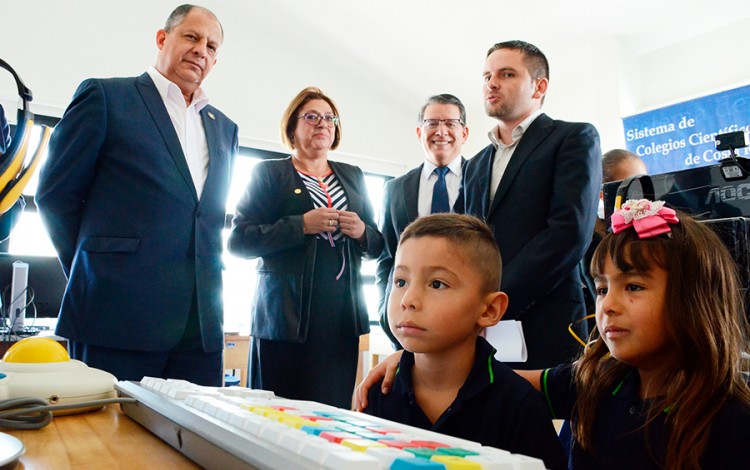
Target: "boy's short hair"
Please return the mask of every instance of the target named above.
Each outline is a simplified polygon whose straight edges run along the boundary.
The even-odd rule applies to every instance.
[[[399,246],[409,239],[424,237],[434,237],[449,240],[454,245],[476,270],[484,281],[481,287],[484,293],[497,292],[500,288],[502,265],[501,256],[492,232],[485,222],[475,216],[447,213],[441,213],[418,218],[406,227],[400,236]]]

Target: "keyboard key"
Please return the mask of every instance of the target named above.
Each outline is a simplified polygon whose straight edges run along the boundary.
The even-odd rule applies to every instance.
[[[446,468],[444,464],[427,459],[421,458],[413,457],[411,458],[397,458],[390,467],[390,470],[445,470]]]
[[[274,444],[279,443],[287,429],[285,426],[276,422],[269,422],[267,425],[263,426],[260,432],[259,437]]]
[[[474,461],[470,461],[457,456],[443,455],[434,455],[431,460],[445,465],[446,470],[482,470],[482,465]]]
[[[294,453],[299,453],[305,443],[305,439],[310,437],[309,435],[296,429],[292,429],[287,432],[283,433],[279,441],[279,445],[284,448],[289,450]]]
[[[479,452],[453,447],[446,448],[440,448],[436,449],[436,455],[449,455],[463,457],[474,455],[480,455]]]
[[[413,458],[412,454],[409,453],[402,450],[390,447],[380,447],[378,448],[370,448],[365,451],[367,454],[376,458],[380,461],[382,468],[389,469],[393,463],[398,458]]]
[[[248,421],[252,421],[254,419],[258,419],[252,413],[242,410],[241,410],[231,416],[228,422],[229,424],[238,428],[239,429],[244,429]]]
[[[229,388],[220,389],[221,393],[231,396],[245,398],[273,399],[275,396],[272,391],[250,389],[242,387],[227,387]]]
[[[415,448],[420,447],[410,441],[394,439],[395,440],[382,440],[378,441],[381,442],[389,447],[397,448],[398,449]]]
[[[436,454],[435,449],[420,447],[408,447],[403,449],[404,450],[412,454],[416,457],[430,460],[432,456]]]
[[[493,456],[488,455],[472,456],[467,456],[465,460],[475,462],[480,464],[483,470],[546,470],[542,460],[537,459],[516,454],[512,454],[508,453],[507,455],[497,454]]]
[[[387,448],[384,444],[372,440],[366,439],[358,439],[354,438],[352,439],[345,439],[340,442],[341,446],[347,447],[355,451],[364,452],[371,448]]]
[[[327,455],[322,464],[325,468],[333,470],[382,470],[378,459],[362,452],[346,451],[336,451]]]
[[[434,449],[451,447],[448,445],[443,443],[432,441],[419,440],[415,440],[411,442],[419,447],[429,448]]]
[[[303,441],[303,445],[299,452],[299,454],[308,460],[317,464],[321,465],[330,454],[334,452],[340,452],[341,450],[340,446],[327,440],[314,436],[310,436],[310,439]]]
[[[320,437],[335,443],[339,443],[345,439],[356,439],[357,435],[352,433],[344,432],[324,432],[320,434]]]
[[[328,427],[324,424],[319,426],[302,426],[301,430],[309,434],[317,436],[325,432],[331,433],[332,432],[338,432],[338,428]]]
[[[246,431],[255,436],[261,436],[263,428],[273,423],[256,415],[250,414],[249,416],[245,415],[242,421],[242,425],[241,430]]]

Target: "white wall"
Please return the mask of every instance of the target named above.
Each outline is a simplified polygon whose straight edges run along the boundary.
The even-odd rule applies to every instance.
[[[408,104],[397,94],[383,94],[371,85],[372,79],[357,73],[358,69],[326,53],[326,46],[316,43],[317,38],[299,38],[300,29],[290,22],[264,17],[264,9],[259,9],[251,15],[231,2],[200,2],[211,8],[221,20],[226,32],[226,41],[220,51],[219,60],[204,85],[214,104],[240,125],[241,145],[284,151],[280,143],[278,127],[283,110],[297,92],[308,85],[318,85],[336,101],[343,117],[343,140],[336,157],[385,174],[398,174],[413,165],[406,157],[418,150],[413,134],[415,116],[402,110],[418,107],[421,97]],[[78,85],[86,77],[132,76],[142,73],[156,58],[155,34],[177,2],[134,0],[122,3],[122,9],[112,8],[113,3],[90,0],[57,2],[49,0],[12,0],[4,2],[0,36],[0,57],[13,66],[33,93],[32,112],[60,117]],[[17,95],[9,74],[0,79],[0,101],[12,105]],[[389,127],[411,131],[399,142],[394,142],[387,132]]]
[[[744,19],[731,25],[683,42],[677,45],[657,50],[642,57],[640,61],[641,71],[641,92],[637,103],[641,111],[674,103],[750,84],[750,19]]]
[[[469,157],[487,144],[486,134],[493,122],[484,115],[481,97],[481,73],[485,51],[495,41],[510,39],[497,33],[503,30],[477,31],[482,47],[467,49],[461,57],[442,57],[435,70],[409,69],[410,58],[423,52],[406,46],[402,51],[374,51],[371,43],[362,45],[331,24],[331,34],[311,33],[305,26],[305,15],[281,14],[262,2],[205,0],[199,3],[212,9],[222,21],[227,35],[216,66],[204,85],[213,103],[239,124],[241,144],[279,151],[278,123],[284,107],[301,88],[316,84],[336,100],[343,118],[344,132],[341,147],[334,157],[358,164],[367,170],[398,176],[423,158],[414,131],[418,109],[427,95],[453,91],[466,103],[471,134],[464,153]],[[544,110],[555,118],[595,123],[601,134],[603,150],[624,146],[621,117],[650,108],[748,83],[750,75],[746,37],[750,20],[637,57],[617,36],[600,33],[594,38],[531,31],[526,38],[547,53],[551,64],[551,84]],[[156,57],[155,34],[177,2],[162,0],[131,0],[127,2],[105,2],[98,0],[4,0],[0,20],[0,56],[14,67],[34,93],[32,112],[60,116],[79,82],[88,77],[130,76],[142,73]],[[11,108],[17,103],[15,88],[9,74],[0,73],[0,102]],[[399,57],[401,66],[377,69],[367,59],[377,53]],[[400,84],[390,79],[424,73],[424,89],[420,88],[421,81]],[[475,17],[478,25],[488,21],[480,13],[465,11],[463,22]],[[418,19],[400,21],[399,25],[416,26]],[[367,16],[351,18],[355,22],[368,22]],[[399,34],[384,27],[382,34]]]

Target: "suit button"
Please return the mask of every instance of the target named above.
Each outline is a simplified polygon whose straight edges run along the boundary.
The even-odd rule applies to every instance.
[[[195,215],[196,215],[196,218],[200,218],[202,215],[202,211],[198,210]]]

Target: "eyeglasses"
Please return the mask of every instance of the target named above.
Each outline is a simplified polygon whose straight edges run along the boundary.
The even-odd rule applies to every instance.
[[[445,125],[447,129],[458,129],[463,126],[463,122],[459,119],[425,119],[421,122],[423,127],[429,129],[437,129],[441,123]]]
[[[326,127],[332,127],[336,125],[339,121],[339,117],[334,115],[324,115],[322,116],[316,113],[305,113],[296,117],[300,119],[304,118],[307,123],[313,126],[317,126],[322,119]]]

